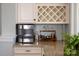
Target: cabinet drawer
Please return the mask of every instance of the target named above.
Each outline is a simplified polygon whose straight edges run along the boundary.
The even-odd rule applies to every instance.
[[[36,48],[32,47],[27,47],[25,48],[15,48],[15,53],[41,53],[41,48],[38,48],[34,47]]]
[[[16,53],[15,56],[41,56],[41,53],[27,53],[29,54],[25,53]]]

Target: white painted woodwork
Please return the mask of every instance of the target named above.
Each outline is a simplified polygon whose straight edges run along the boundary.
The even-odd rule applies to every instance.
[[[69,4],[66,3],[64,4],[64,3],[60,3],[58,4],[57,2],[56,4],[50,3],[47,4],[48,3],[34,4],[34,3],[27,3],[27,4],[26,3],[19,3],[19,4],[17,4],[17,22],[16,23],[33,23],[33,24],[69,24]],[[45,6],[46,8],[43,8]],[[57,7],[60,7],[60,8],[57,8]],[[40,9],[43,9],[40,11]],[[38,12],[40,15],[38,15]],[[50,13],[52,14],[50,15]],[[41,18],[40,16],[42,16]],[[36,20],[34,20],[35,18]],[[45,11],[45,14],[44,14]],[[52,7],[54,7],[52,8]],[[52,15],[52,16],[51,16]]]
[[[42,55],[42,51],[41,47],[25,47],[21,46],[23,47],[17,46],[19,47],[14,47],[14,55],[21,56],[41,56]]]
[[[34,5],[30,3],[25,4],[27,3],[20,3],[18,4],[17,5],[17,23],[28,23],[33,22],[33,18],[34,20],[33,15],[33,11],[34,7],[33,9]]]

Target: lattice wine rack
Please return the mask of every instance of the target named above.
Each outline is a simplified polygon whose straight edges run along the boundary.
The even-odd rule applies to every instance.
[[[37,22],[51,22],[64,23],[68,23],[67,14],[67,6],[49,6],[45,5],[47,6],[44,5],[42,6],[37,6],[38,12],[38,18]]]

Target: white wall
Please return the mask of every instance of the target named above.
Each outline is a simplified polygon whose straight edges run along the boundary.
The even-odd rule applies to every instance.
[[[75,4],[71,4],[71,15],[70,19],[71,17],[71,23],[70,21],[71,25],[71,34],[78,34],[79,32],[79,4],[77,3],[73,3]]]
[[[79,5],[75,3],[71,3],[70,6],[70,32],[73,36],[73,34],[77,34],[79,31],[79,12],[78,8],[79,10]]]
[[[0,41],[0,56],[9,56],[13,55],[13,47],[12,42],[8,42],[2,41],[4,42]]]
[[[0,36],[1,34],[1,3],[0,5]]]
[[[1,7],[0,9],[1,13],[0,14],[1,18],[0,19],[1,23],[0,24],[1,24],[0,28],[1,30],[0,43],[0,57],[2,54],[2,56],[6,55],[4,56],[8,55],[11,56],[9,55],[13,55],[13,44],[15,41],[15,34],[16,28],[15,30],[16,26],[15,28],[16,20],[16,4],[10,3],[2,3],[1,5],[0,3]],[[2,37],[3,37],[3,38],[2,39]],[[7,37],[8,37],[8,38],[7,39]]]
[[[15,35],[15,29],[16,17],[16,9],[15,4],[11,3],[12,4],[7,3],[3,3],[2,5],[1,3],[1,17],[2,29],[2,33],[0,34],[5,35]]]
[[[77,11],[76,9],[77,19],[75,24],[77,25],[75,25],[76,27],[76,33],[79,33],[79,3],[76,4],[76,7]]]
[[[75,16],[74,18],[75,14],[74,10],[75,8],[75,4],[71,3],[73,4],[70,4],[70,33],[72,34],[76,33],[73,31],[75,31],[74,26],[74,22]]]

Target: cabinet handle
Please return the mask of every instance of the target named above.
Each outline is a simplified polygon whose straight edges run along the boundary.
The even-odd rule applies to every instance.
[[[36,21],[36,19],[32,19],[35,21]]]
[[[30,50],[25,50],[26,52],[30,52]]]

